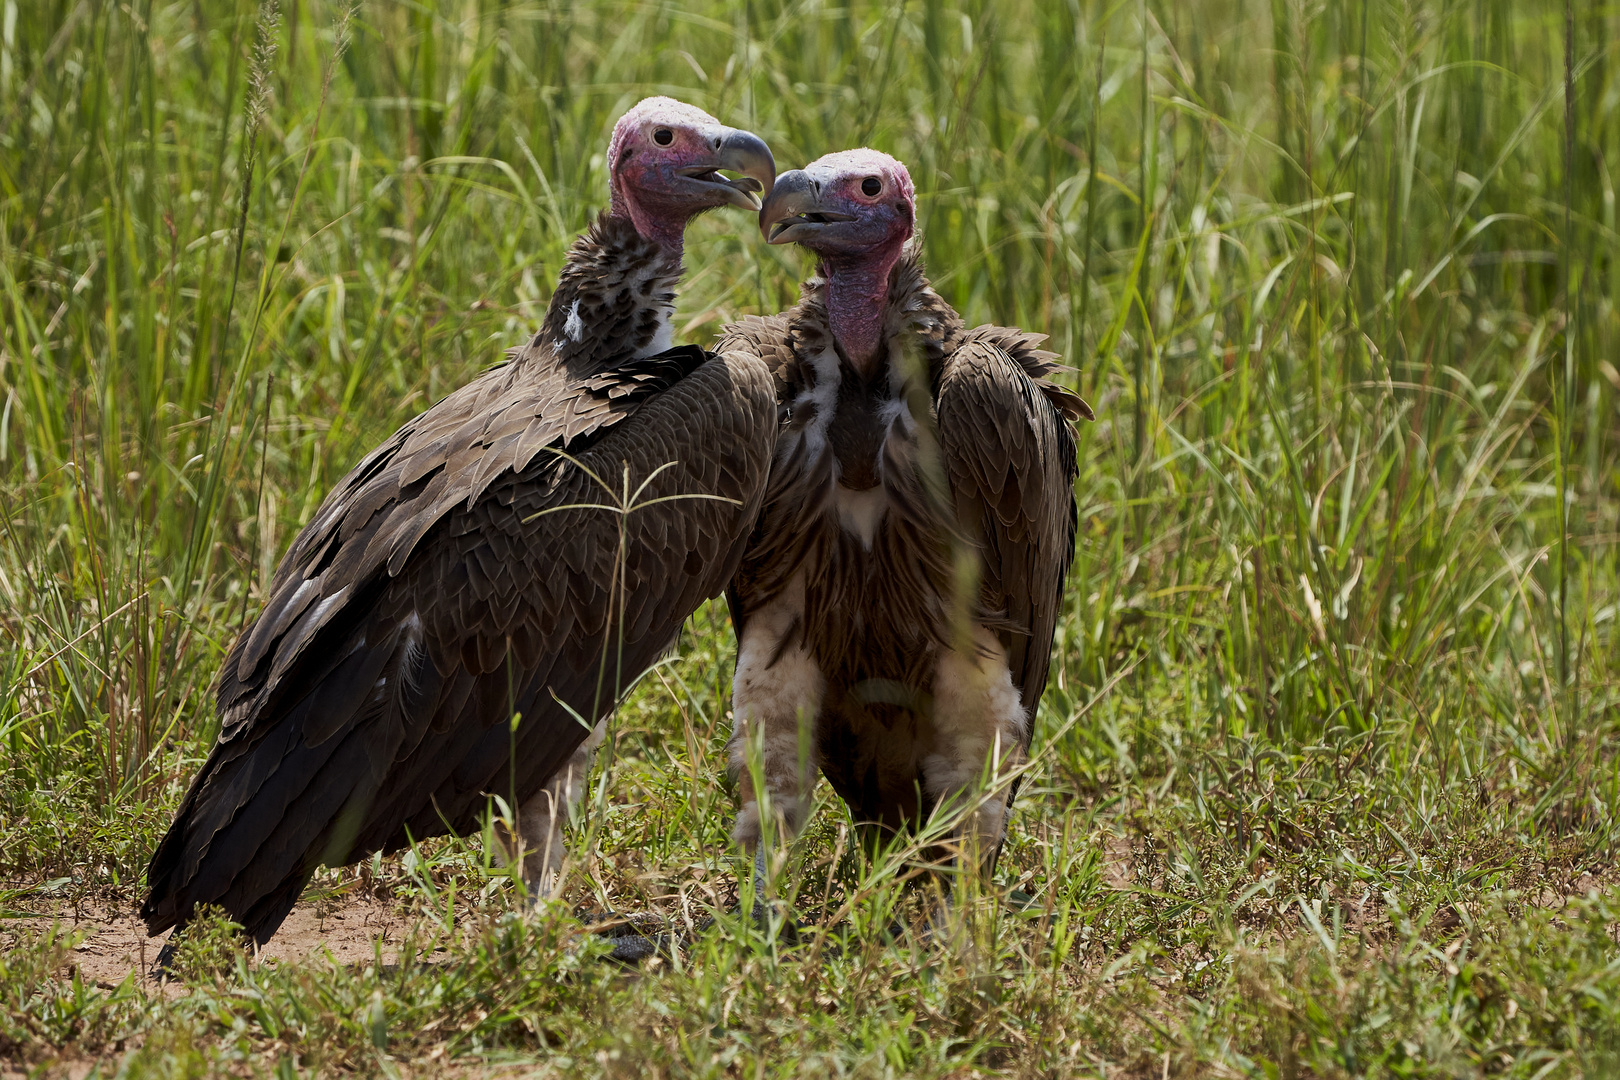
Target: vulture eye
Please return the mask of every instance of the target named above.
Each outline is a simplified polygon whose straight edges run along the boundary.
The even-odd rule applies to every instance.
[[[878,195],[882,189],[881,181],[875,177],[869,177],[864,179],[861,186],[864,194],[869,197],[874,197]]]
[[[659,146],[669,146],[673,141],[673,132],[667,128],[658,128],[653,134],[653,139]]]

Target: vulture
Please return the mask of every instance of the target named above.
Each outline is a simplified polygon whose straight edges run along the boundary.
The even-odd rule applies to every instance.
[[[617,122],[609,143],[610,205],[571,246],[539,333],[496,366],[405,424],[336,485],[278,565],[262,611],[230,649],[216,689],[221,733],[150,861],[142,917],[150,935],[185,925],[201,905],[217,905],[261,945],[276,931],[318,865],[341,865],[436,834],[476,832],[497,795],[517,813],[525,879],[542,890],[561,861],[561,831],[609,712],[629,683],[672,646],[685,617],[733,576],[763,496],[778,421],[772,376],[759,357],[672,344],[671,318],[686,225],[695,215],[727,204],[754,211],[775,177],[773,157],[763,140],[668,97],[641,101]]]
[[[819,260],[797,306],[773,317],[747,317],[725,329],[719,348],[758,354],[773,371],[781,423],[762,511],[727,595],[738,637],[729,761],[742,796],[732,838],[762,866],[759,782],[783,838],[803,827],[818,774],[825,776],[870,838],[917,825],[938,806],[966,795],[989,769],[1004,775],[1026,756],[1076,539],[1074,421],[1094,416],[1085,401],[1052,380],[1058,357],[1039,347],[1045,336],[988,324],[970,329],[925,277],[916,236],[914,187],[902,162],[863,148],[829,155],[780,176],[759,213],[769,243],[799,243]],[[970,865],[991,871],[1003,837],[1011,785],[1002,782],[957,826],[956,845]],[[747,760],[752,738],[761,746],[757,782]]]

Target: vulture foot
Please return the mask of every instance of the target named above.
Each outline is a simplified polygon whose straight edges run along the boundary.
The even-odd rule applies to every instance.
[[[596,936],[613,942],[612,950],[602,958],[630,966],[637,965],[656,956],[670,958],[678,944],[676,937],[663,920],[651,914],[624,915],[610,912],[601,915],[582,917],[582,921]]]
[[[532,906],[553,897],[567,854],[565,828],[578,812],[596,752],[604,739],[606,719],[598,722],[588,737],[537,793],[520,805],[516,833],[503,822],[496,822],[494,857],[506,865],[521,860],[521,872]]]
[[[176,950],[176,943],[172,934],[171,939],[162,946],[148,973],[149,977],[155,982],[161,983],[173,979],[172,965]]]

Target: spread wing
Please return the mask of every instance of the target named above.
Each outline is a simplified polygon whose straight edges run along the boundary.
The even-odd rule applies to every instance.
[[[1005,621],[1001,636],[1022,701],[1032,718],[1047,680],[1051,644],[1063,602],[1063,585],[1075,548],[1076,510],[1072,484],[1077,474],[1075,442],[1070,422],[1081,417],[1092,418],[1089,406],[1071,392],[1045,379],[1056,357],[1037,348],[1044,337],[1002,327],[984,326],[972,329],[944,360],[936,404],[942,455],[961,524],[983,550],[982,608]]]
[[[682,348],[569,383],[559,371],[516,363],[487,373],[404,426],[335,488],[278,568],[264,612],[230,651],[217,692],[223,732],[151,862],[143,916],[152,934],[188,919],[198,903],[219,904],[262,942],[274,932],[315,869],[441,832],[473,830],[491,793],[519,804],[538,790],[630,683],[671,645],[687,615],[733,574],[764,489],[774,439],[776,407],[770,370],[755,356]],[[627,492],[635,509],[619,513]]]

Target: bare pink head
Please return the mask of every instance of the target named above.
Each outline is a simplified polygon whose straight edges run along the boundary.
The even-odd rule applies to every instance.
[[[665,97],[644,98],[619,119],[611,137],[608,154],[612,215],[628,217],[641,235],[678,254],[686,225],[697,214],[726,204],[752,210],[760,207],[756,193],[769,193],[774,182],[774,162],[767,144],[751,132],[726,127],[699,108]],[[726,179],[720,170],[742,174],[738,179]]]
[[[827,154],[801,169],[781,174],[760,211],[761,227],[772,244],[797,243],[827,258],[868,257],[892,250],[896,255],[915,230],[915,191],[905,164],[886,154],[864,148]]]
[[[796,243],[819,255],[828,279],[828,310],[835,337],[853,361],[864,366],[876,357],[889,276],[915,229],[915,192],[909,173],[901,161],[879,151],[863,148],[825,155],[801,169],[781,174],[760,209],[760,226],[771,244]]]

